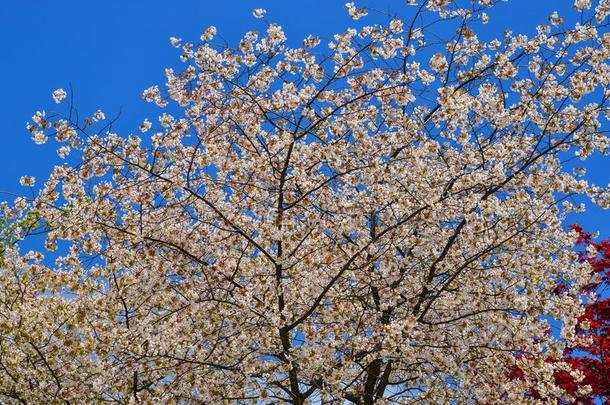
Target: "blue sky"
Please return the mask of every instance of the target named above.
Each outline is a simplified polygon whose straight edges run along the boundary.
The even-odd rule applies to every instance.
[[[228,0],[220,1],[198,0],[176,0],[172,2],[160,0],[38,0],[18,1],[3,1],[0,7],[0,36],[4,39],[0,46],[3,95],[0,99],[0,119],[3,129],[0,141],[0,156],[3,166],[0,177],[0,200],[13,200],[9,193],[24,192],[17,182],[22,174],[35,175],[40,183],[59,160],[52,145],[35,145],[30,139],[24,125],[37,109],[53,109],[50,93],[57,88],[73,87],[76,105],[82,113],[91,113],[100,108],[110,117],[122,110],[121,118],[115,129],[125,134],[135,130],[144,117],[155,117],[159,111],[141,101],[141,91],[153,84],[164,84],[163,68],[178,65],[177,50],[168,45],[168,37],[173,36],[195,41],[207,26],[215,24],[221,36],[234,46],[245,31],[264,28],[263,23],[251,17],[252,8],[262,7],[268,10],[267,19],[283,26],[291,43],[295,44],[312,32],[325,38],[353,24],[343,7],[344,0]],[[485,33],[491,37],[497,36],[507,29],[528,34],[554,10],[568,12],[572,0],[512,0],[495,7]],[[590,231],[599,230],[603,236],[610,236],[610,212],[592,208],[586,214],[569,220],[577,221]],[[413,11],[404,0],[368,0],[355,3],[408,17]],[[610,171],[602,158],[587,164],[592,179],[604,186],[608,183]]]

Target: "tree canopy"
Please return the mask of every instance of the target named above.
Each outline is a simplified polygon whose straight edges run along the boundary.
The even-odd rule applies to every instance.
[[[17,236],[6,244],[0,276],[0,397],[8,403],[357,403],[523,403],[570,398],[580,394],[555,383],[556,373],[571,369],[562,352],[581,338],[583,290],[590,282],[591,264],[573,252],[580,233],[564,228],[565,215],[582,209],[571,198],[584,195],[602,208],[610,207],[610,191],[565,168],[565,159],[607,153],[610,35],[607,30],[610,1],[575,0],[576,23],[569,25],[555,12],[530,37],[506,31],[503,37],[485,42],[477,33],[496,1],[425,0],[403,4],[383,23],[366,25],[369,10],[347,2],[354,25],[329,39],[308,36],[299,47],[290,47],[282,27],[266,20],[264,9],[253,10],[263,29],[248,32],[235,47],[217,38],[216,27],[208,27],[195,44],[171,37],[184,66],[166,69],[167,85],[145,89],[142,98],[161,107],[158,119],[147,119],[131,134],[119,134],[103,111],[82,115],[66,90],[53,92],[57,112],[37,111],[27,127],[35,143],[55,142],[59,156],[72,163],[56,166],[33,199],[20,198],[3,212],[18,221],[31,215],[28,229],[42,223],[46,246],[24,252]],[[561,325],[561,337],[548,333],[550,321]],[[505,371],[517,366],[519,379]]]

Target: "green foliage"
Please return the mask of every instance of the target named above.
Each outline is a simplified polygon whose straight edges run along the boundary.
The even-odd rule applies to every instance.
[[[16,218],[11,218],[11,216],[7,214],[6,206],[3,206],[1,210],[0,225],[0,267],[5,266],[4,254],[8,246],[12,245],[17,241],[22,239],[33,232],[34,230],[44,226],[41,218],[39,214],[36,210],[31,210]]]

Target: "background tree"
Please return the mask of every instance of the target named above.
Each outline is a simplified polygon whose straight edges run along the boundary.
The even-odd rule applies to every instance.
[[[587,263],[591,266],[593,279],[590,284],[584,287],[584,293],[593,292],[599,294],[599,298],[586,305],[585,313],[578,318],[577,329],[577,334],[584,338],[581,343],[567,348],[564,354],[565,361],[571,365],[573,369],[579,371],[579,375],[575,377],[564,371],[556,376],[559,385],[572,395],[575,399],[574,403],[591,404],[601,401],[606,404],[610,399],[610,298],[607,293],[610,285],[610,240],[594,241],[592,235],[583,231],[581,227],[573,224],[573,229],[579,233],[578,244],[586,248],[581,254],[580,260]],[[559,293],[564,289],[560,286]]]
[[[563,322],[563,338],[569,343],[577,339],[581,289],[588,283],[589,265],[579,262],[571,249],[578,235],[561,227],[565,213],[578,208],[567,202],[572,195],[585,194],[602,207],[610,205],[610,192],[564,170],[563,159],[573,152],[583,159],[597,151],[607,153],[609,142],[603,127],[608,117],[610,35],[606,34],[609,2],[575,1],[579,21],[571,28],[556,13],[530,37],[507,32],[501,40],[483,41],[475,33],[494,1],[427,0],[406,8],[404,18],[391,15],[384,24],[360,24],[334,36],[324,49],[319,38],[310,35],[300,48],[288,48],[282,27],[266,21],[264,32],[248,32],[235,49],[216,39],[216,28],[205,29],[197,45],[171,39],[185,65],[180,73],[166,68],[167,86],[146,89],[144,99],[166,109],[155,123],[145,119],[139,129],[148,135],[117,135],[101,110],[83,117],[71,102],[62,113],[37,112],[28,128],[35,142],[58,141],[58,155],[78,163],[56,166],[34,200],[14,208],[18,214],[33,208],[48,230],[45,249],[21,253],[18,244],[7,247],[0,291],[0,392],[7,401],[26,403],[82,402],[211,403],[334,403],[442,402],[527,403],[532,385],[542,399],[567,397],[568,392],[555,384],[555,374],[570,367],[561,357],[565,344],[547,333],[549,316]],[[349,3],[345,6],[355,21],[365,17],[368,11]],[[513,379],[504,372],[506,363],[518,366],[523,378]],[[61,88],[52,95],[59,104],[68,96]],[[561,295],[555,293],[558,284],[569,286]],[[253,16],[264,19],[265,11],[257,8]]]
[[[569,365],[569,368],[555,371],[555,383],[570,395],[558,403],[564,404],[583,405],[591,405],[599,403],[606,403],[610,397],[610,297],[606,296],[610,280],[610,241],[606,240],[595,242],[591,234],[583,231],[582,227],[573,224],[571,228],[579,234],[576,245],[586,249],[579,251],[579,261],[590,266],[590,282],[582,287],[581,294],[589,296],[589,302],[585,304],[584,313],[575,320],[578,339],[573,340],[564,350],[562,361]],[[524,376],[523,370],[514,364],[508,371],[510,378],[523,381]],[[525,395],[533,399],[542,399],[537,389],[531,388]],[[569,287],[561,282],[555,289],[555,294],[563,294]],[[548,362],[557,362],[552,358],[546,358],[543,354],[541,358]]]

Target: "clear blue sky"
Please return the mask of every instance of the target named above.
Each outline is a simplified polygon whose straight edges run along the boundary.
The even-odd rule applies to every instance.
[[[141,101],[141,91],[153,84],[163,84],[163,68],[177,65],[177,50],[169,46],[168,37],[173,36],[195,41],[206,26],[215,25],[221,35],[234,46],[244,32],[252,29],[263,30],[263,23],[252,18],[252,8],[262,7],[268,10],[267,19],[282,25],[292,43],[296,44],[306,35],[313,33],[324,37],[353,24],[344,10],[342,0],[223,0],[85,0],[3,0],[0,6],[0,72],[3,79],[0,101],[0,120],[2,127],[0,142],[0,157],[3,169],[0,173],[0,192],[24,192],[17,182],[20,176],[26,174],[36,176],[39,182],[43,181],[53,165],[59,162],[52,145],[34,145],[24,126],[36,109],[53,109],[50,93],[56,88],[73,86],[79,111],[90,113],[100,108],[110,117],[122,108],[122,117],[116,129],[123,134],[135,130],[143,118],[156,116],[157,110]],[[496,36],[506,28],[528,34],[554,10],[569,12],[572,0],[512,0],[496,7],[490,15],[489,36]],[[576,219],[588,230],[599,230],[604,236],[610,236],[610,212],[595,209]],[[413,11],[404,0],[368,0],[355,3],[408,17]],[[588,165],[591,178],[605,186],[610,179],[608,160],[597,159]],[[9,194],[0,194],[0,200],[13,199]]]

